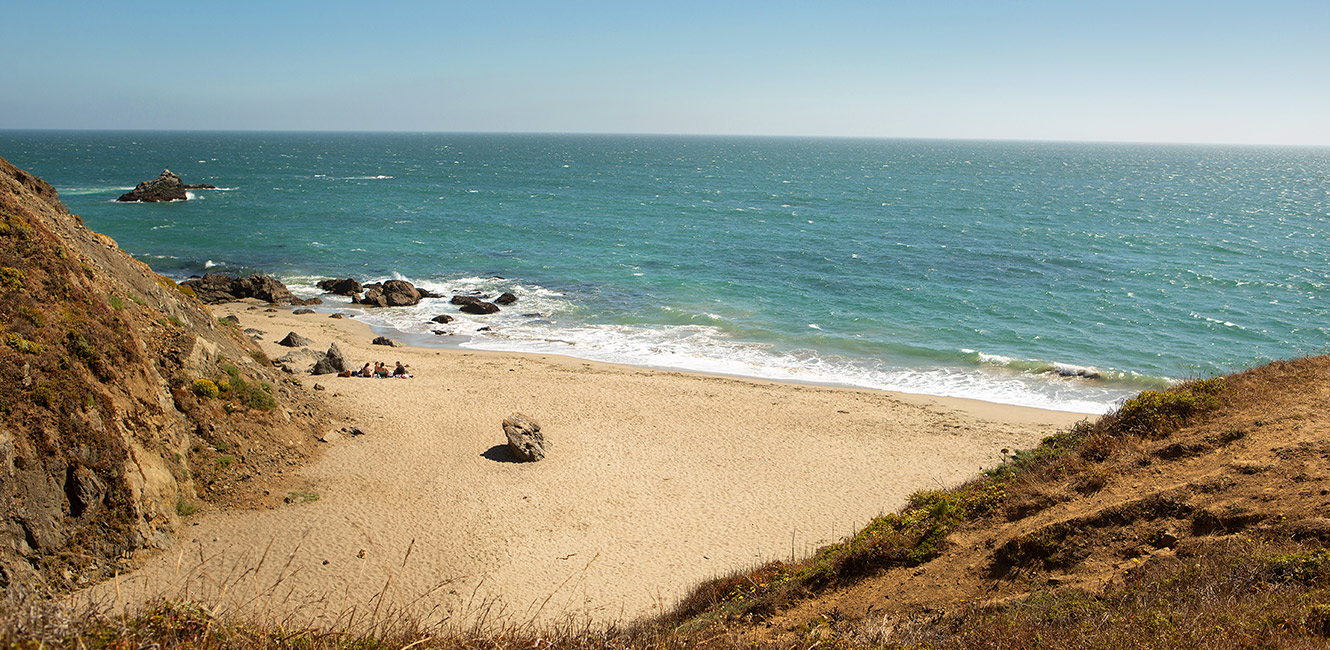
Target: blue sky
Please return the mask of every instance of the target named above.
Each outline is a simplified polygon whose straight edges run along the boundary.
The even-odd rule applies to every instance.
[[[252,2],[198,3],[78,2],[10,0],[0,45],[0,128],[484,131],[743,134],[1306,144],[1330,145],[1330,0],[1245,2],[1010,2],[988,1],[836,2],[517,2]]]

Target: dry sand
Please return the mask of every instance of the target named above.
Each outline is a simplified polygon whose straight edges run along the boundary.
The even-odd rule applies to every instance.
[[[327,625],[354,618],[362,624],[395,608],[461,624],[589,619],[596,623],[627,620],[666,609],[699,581],[771,559],[801,557],[854,531],[876,515],[897,509],[912,490],[956,484],[1001,460],[999,449],[1023,448],[1085,416],[972,401],[729,378],[595,363],[555,356],[373,346],[368,325],[319,313],[266,312],[235,303],[214,309],[218,315],[237,314],[243,326],[265,331],[260,345],[273,358],[290,351],[274,344],[292,330],[314,339],[319,351],[335,340],[352,363],[401,360],[416,374],[413,380],[305,377],[305,390],[317,384],[365,435],[331,440],[321,458],[304,469],[319,498],[268,511],[204,512],[187,521],[176,547],[148,561],[141,570],[99,587],[100,597],[133,603],[153,596],[188,597],[219,603],[242,616],[274,616]],[[509,462],[500,421],[516,410],[538,419],[553,447],[549,458],[537,463]]]

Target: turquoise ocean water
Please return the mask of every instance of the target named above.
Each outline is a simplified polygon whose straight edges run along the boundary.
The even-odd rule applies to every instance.
[[[303,295],[318,295],[310,283],[326,277],[403,278],[440,292],[514,290],[522,300],[497,316],[462,318],[445,328],[425,321],[434,314],[457,312],[442,301],[360,314],[364,320],[442,345],[556,353],[612,362],[909,391],[1085,412],[1101,412],[1132,393],[1177,379],[1231,371],[1273,359],[1324,352],[1330,339],[1330,149],[1256,147],[722,137],[436,134],[0,132],[0,155],[54,184],[71,210],[160,272],[180,279],[207,271],[272,273]],[[222,187],[173,204],[116,204],[112,199],[165,167],[191,182]]]

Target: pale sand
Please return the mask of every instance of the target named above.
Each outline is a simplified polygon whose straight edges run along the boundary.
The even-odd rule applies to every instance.
[[[352,612],[365,623],[375,610],[404,607],[459,623],[587,618],[597,623],[624,621],[667,609],[699,581],[768,560],[801,557],[850,533],[877,515],[898,508],[914,490],[954,485],[1001,461],[999,450],[1023,448],[1086,416],[972,401],[729,378],[595,363],[555,356],[373,346],[367,325],[316,314],[268,313],[235,303],[214,310],[267,333],[260,345],[273,358],[290,351],[274,344],[292,330],[314,339],[319,351],[335,340],[356,367],[368,360],[403,361],[416,375],[412,380],[303,377],[306,391],[318,382],[367,434],[335,440],[305,471],[320,498],[272,510],[199,514],[186,524],[176,547],[148,561],[143,569],[98,589],[103,598],[134,602],[156,594],[219,601],[244,616],[280,616],[327,625]],[[553,447],[549,458],[537,463],[508,463],[500,421],[516,410],[538,419]]]

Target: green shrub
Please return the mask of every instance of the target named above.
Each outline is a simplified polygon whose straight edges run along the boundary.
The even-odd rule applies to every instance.
[[[191,386],[192,392],[199,397],[210,398],[217,398],[220,393],[219,387],[213,381],[204,378],[194,380]]]
[[[19,352],[33,354],[42,354],[45,350],[45,346],[41,344],[27,339],[17,332],[11,332],[5,335],[5,344],[9,347]]]
[[[122,310],[125,305],[124,301],[118,296],[112,294],[109,298],[109,303],[114,309],[118,310]]]
[[[26,276],[24,272],[12,267],[0,267],[0,288],[11,290],[21,288],[24,280]]]
[[[187,517],[197,512],[198,508],[197,504],[182,497],[176,501],[176,510],[178,515],[182,517]]]
[[[1187,386],[1167,391],[1147,390],[1126,401],[1115,415],[1114,421],[1120,432],[1147,435],[1164,433],[1180,425],[1196,414],[1213,408],[1219,404],[1216,395],[1224,389],[1222,377],[1194,382]]]

